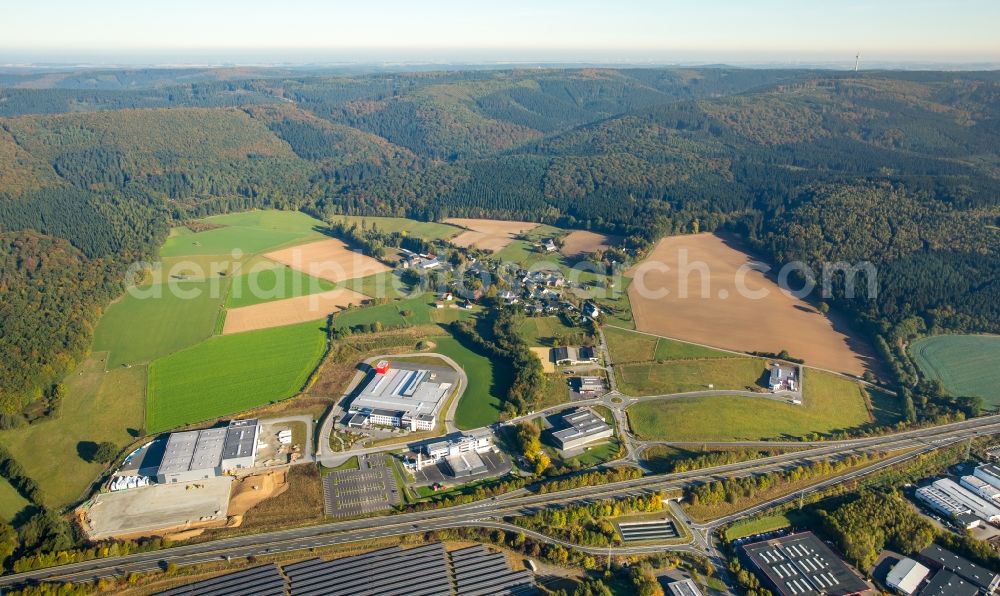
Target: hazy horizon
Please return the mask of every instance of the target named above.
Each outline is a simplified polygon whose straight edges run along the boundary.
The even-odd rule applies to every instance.
[[[166,5],[105,0],[86,4],[56,0],[7,6],[5,36],[0,42],[0,65],[38,64],[148,66],[184,65],[199,66],[394,63],[488,64],[493,63],[562,63],[792,65],[851,67],[860,51],[862,67],[955,66],[991,67],[1000,64],[1000,44],[994,30],[1000,19],[1000,3],[989,0],[915,1],[890,0],[874,6],[859,0],[812,6],[790,0],[766,0],[751,4],[727,0],[703,3],[632,1],[613,5],[595,0],[536,2],[516,0],[499,6],[446,0],[418,3],[391,0],[371,5],[296,0],[276,5],[260,0],[201,3],[183,0]]]

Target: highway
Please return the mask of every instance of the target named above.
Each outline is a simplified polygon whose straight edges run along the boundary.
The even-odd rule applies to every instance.
[[[542,508],[685,487],[692,484],[735,476],[739,477],[792,467],[813,461],[862,453],[893,452],[895,456],[865,468],[853,470],[815,485],[811,491],[862,476],[925,452],[975,436],[1000,432],[1000,416],[994,415],[936,427],[914,430],[896,434],[814,446],[804,450],[763,459],[675,474],[655,475],[598,486],[589,486],[546,494],[534,494],[522,489],[492,499],[450,508],[319,524],[179,546],[159,551],[95,560],[0,577],[0,587],[36,581],[88,581],[94,578],[160,569],[171,563],[181,566],[234,557],[258,556],[439,529],[502,523],[505,516],[529,514]],[[786,500],[798,498],[798,492],[706,524],[691,524],[707,538],[683,545],[633,548],[663,551],[667,549],[698,551],[718,526]],[[632,552],[632,547],[614,548],[615,553]],[[594,554],[606,554],[606,549],[598,549]]]

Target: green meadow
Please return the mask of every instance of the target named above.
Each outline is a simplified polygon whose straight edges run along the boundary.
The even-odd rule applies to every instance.
[[[0,521],[11,521],[32,504],[27,500],[4,478],[0,477]]]
[[[284,265],[264,268],[255,267],[252,272],[239,275],[234,278],[226,299],[226,308],[236,308],[323,292],[335,289],[337,285],[329,281],[313,277],[285,266]]]
[[[208,255],[231,255],[234,250],[241,251],[243,255],[254,254],[287,245],[326,238],[320,230],[325,224],[319,220],[300,212],[290,211],[265,210],[212,216],[199,221],[220,227],[197,232],[184,228],[175,229],[160,250],[160,257]]]
[[[916,340],[910,347],[911,354],[922,372],[927,377],[941,381],[947,391],[957,396],[976,396],[982,398],[984,408],[996,409],[1000,404],[1000,336],[990,335],[942,335]]]
[[[824,435],[865,425],[873,421],[866,406],[864,390],[855,382],[833,375],[807,369],[803,380],[804,396],[802,405],[784,403],[760,397],[749,397],[725,395],[643,400],[626,409],[631,425],[637,435],[646,440],[685,441],[717,441],[782,439],[803,437],[815,434]]]
[[[390,328],[411,325],[444,324],[473,317],[479,311],[479,307],[470,310],[451,306],[440,309],[435,308],[433,295],[425,293],[418,297],[394,301],[384,304],[359,308],[353,308],[336,313],[333,320],[334,329],[343,329],[361,325],[370,325],[378,321],[385,328]]]
[[[323,354],[326,339],[324,331],[319,323],[305,323],[297,325],[214,337],[199,344],[155,361],[149,368],[146,426],[148,432],[160,432],[168,429],[229,415],[290,397],[298,393]]]
[[[229,282],[223,279],[202,281],[175,281],[132,289],[106,310],[95,331],[93,351],[109,351],[108,368],[147,362],[201,342],[212,335],[222,307],[223,297]]]
[[[734,354],[679,341],[655,336],[607,325],[604,330],[605,336],[612,359],[616,363],[627,363],[694,359],[733,358]]]
[[[457,427],[464,430],[486,426],[499,420],[501,398],[508,390],[512,376],[512,372],[507,365],[501,362],[494,362],[489,358],[477,352],[451,336],[430,338],[436,345],[433,351],[451,358],[462,367],[468,378],[469,385],[463,394],[455,413],[455,423]]]
[[[434,222],[423,222],[406,218],[392,217],[348,216],[334,216],[333,221],[344,221],[368,228],[374,224],[378,230],[388,233],[400,232],[410,236],[414,236],[430,240],[438,240],[449,239],[461,233],[463,229],[449,224]]]
[[[76,502],[100,473],[104,466],[84,460],[87,447],[107,440],[122,448],[142,435],[145,401],[146,367],[116,368],[105,372],[104,353],[94,353],[64,380],[65,395],[55,416],[22,428],[0,431],[0,441],[41,488],[46,506],[60,508]],[[6,506],[11,507],[9,499]]]

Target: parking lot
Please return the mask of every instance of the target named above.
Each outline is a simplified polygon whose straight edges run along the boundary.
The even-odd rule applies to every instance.
[[[402,501],[392,470],[388,466],[384,455],[359,455],[359,469],[332,472],[323,479],[324,500],[326,515],[334,517],[350,517],[368,514],[385,510],[397,505]]]
[[[492,451],[486,451],[478,454],[488,469],[484,472],[479,474],[457,478],[451,475],[445,462],[440,462],[434,465],[429,465],[420,470],[413,472],[414,484],[420,486],[429,486],[437,483],[447,485],[463,484],[485,478],[504,475],[510,471],[511,465],[509,459],[499,453]]]

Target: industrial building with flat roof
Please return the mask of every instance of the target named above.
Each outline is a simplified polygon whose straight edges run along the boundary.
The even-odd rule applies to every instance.
[[[671,596],[702,596],[704,595],[692,579],[684,579],[686,580],[675,581],[668,584],[667,588]]]
[[[910,558],[903,558],[890,569],[886,579],[886,585],[898,591],[906,596],[911,596],[916,593],[920,585],[930,575],[930,570],[925,566]]]
[[[781,596],[843,596],[874,593],[870,586],[859,577],[817,537],[811,532],[802,532],[774,539],[744,545],[740,548],[746,560],[758,571],[765,586]]]
[[[915,493],[917,498],[933,509],[951,518],[956,518],[961,515],[971,513],[971,509],[953,498],[948,494],[940,490],[933,486],[925,486],[917,489]]]
[[[455,384],[457,375],[448,367],[396,362],[391,364],[387,361],[382,361],[377,364],[374,376],[353,400],[349,409],[351,426],[362,426],[369,425],[398,427],[410,430],[434,430],[439,412]]]
[[[935,574],[924,588],[920,591],[920,596],[975,596],[979,594],[979,589],[963,580],[958,576],[945,570],[940,570]]]
[[[215,477],[227,471],[243,468],[251,468],[254,464],[260,427],[256,419],[231,421],[228,427],[171,433],[167,441],[156,475],[158,482],[163,483],[185,482]]]
[[[568,450],[580,447],[599,440],[611,437],[614,432],[611,426],[589,409],[581,408],[560,417],[566,427],[552,432],[552,437],[561,449]]]
[[[933,482],[933,486],[939,490],[947,494],[953,499],[969,509],[976,516],[991,523],[1000,522],[1000,506],[999,506],[980,497],[947,478],[941,478]]]
[[[467,477],[487,472],[489,467],[480,455],[493,449],[493,436],[487,430],[473,433],[465,434],[453,439],[432,442],[425,445],[422,453],[417,453],[415,458],[410,458],[411,466],[418,470],[425,466],[444,462],[449,474],[454,477]]]
[[[995,487],[1000,488],[1000,467],[992,464],[984,464],[977,466],[974,472],[974,476],[990,484]]]
[[[1000,575],[986,569],[935,544],[931,544],[918,553],[920,558],[930,566],[937,569],[941,569],[952,573],[987,594],[992,594],[1000,585]]]
[[[965,475],[960,478],[960,485],[982,498],[992,503],[996,503],[1000,502],[1000,489],[985,481],[980,478],[973,475]]]
[[[596,376],[581,376],[572,380],[572,386],[575,391],[582,394],[592,394],[602,392],[606,390],[604,379]]]
[[[471,451],[472,452],[460,453],[446,457],[444,461],[451,475],[456,478],[463,478],[485,473],[488,471],[488,466],[477,452]]]

